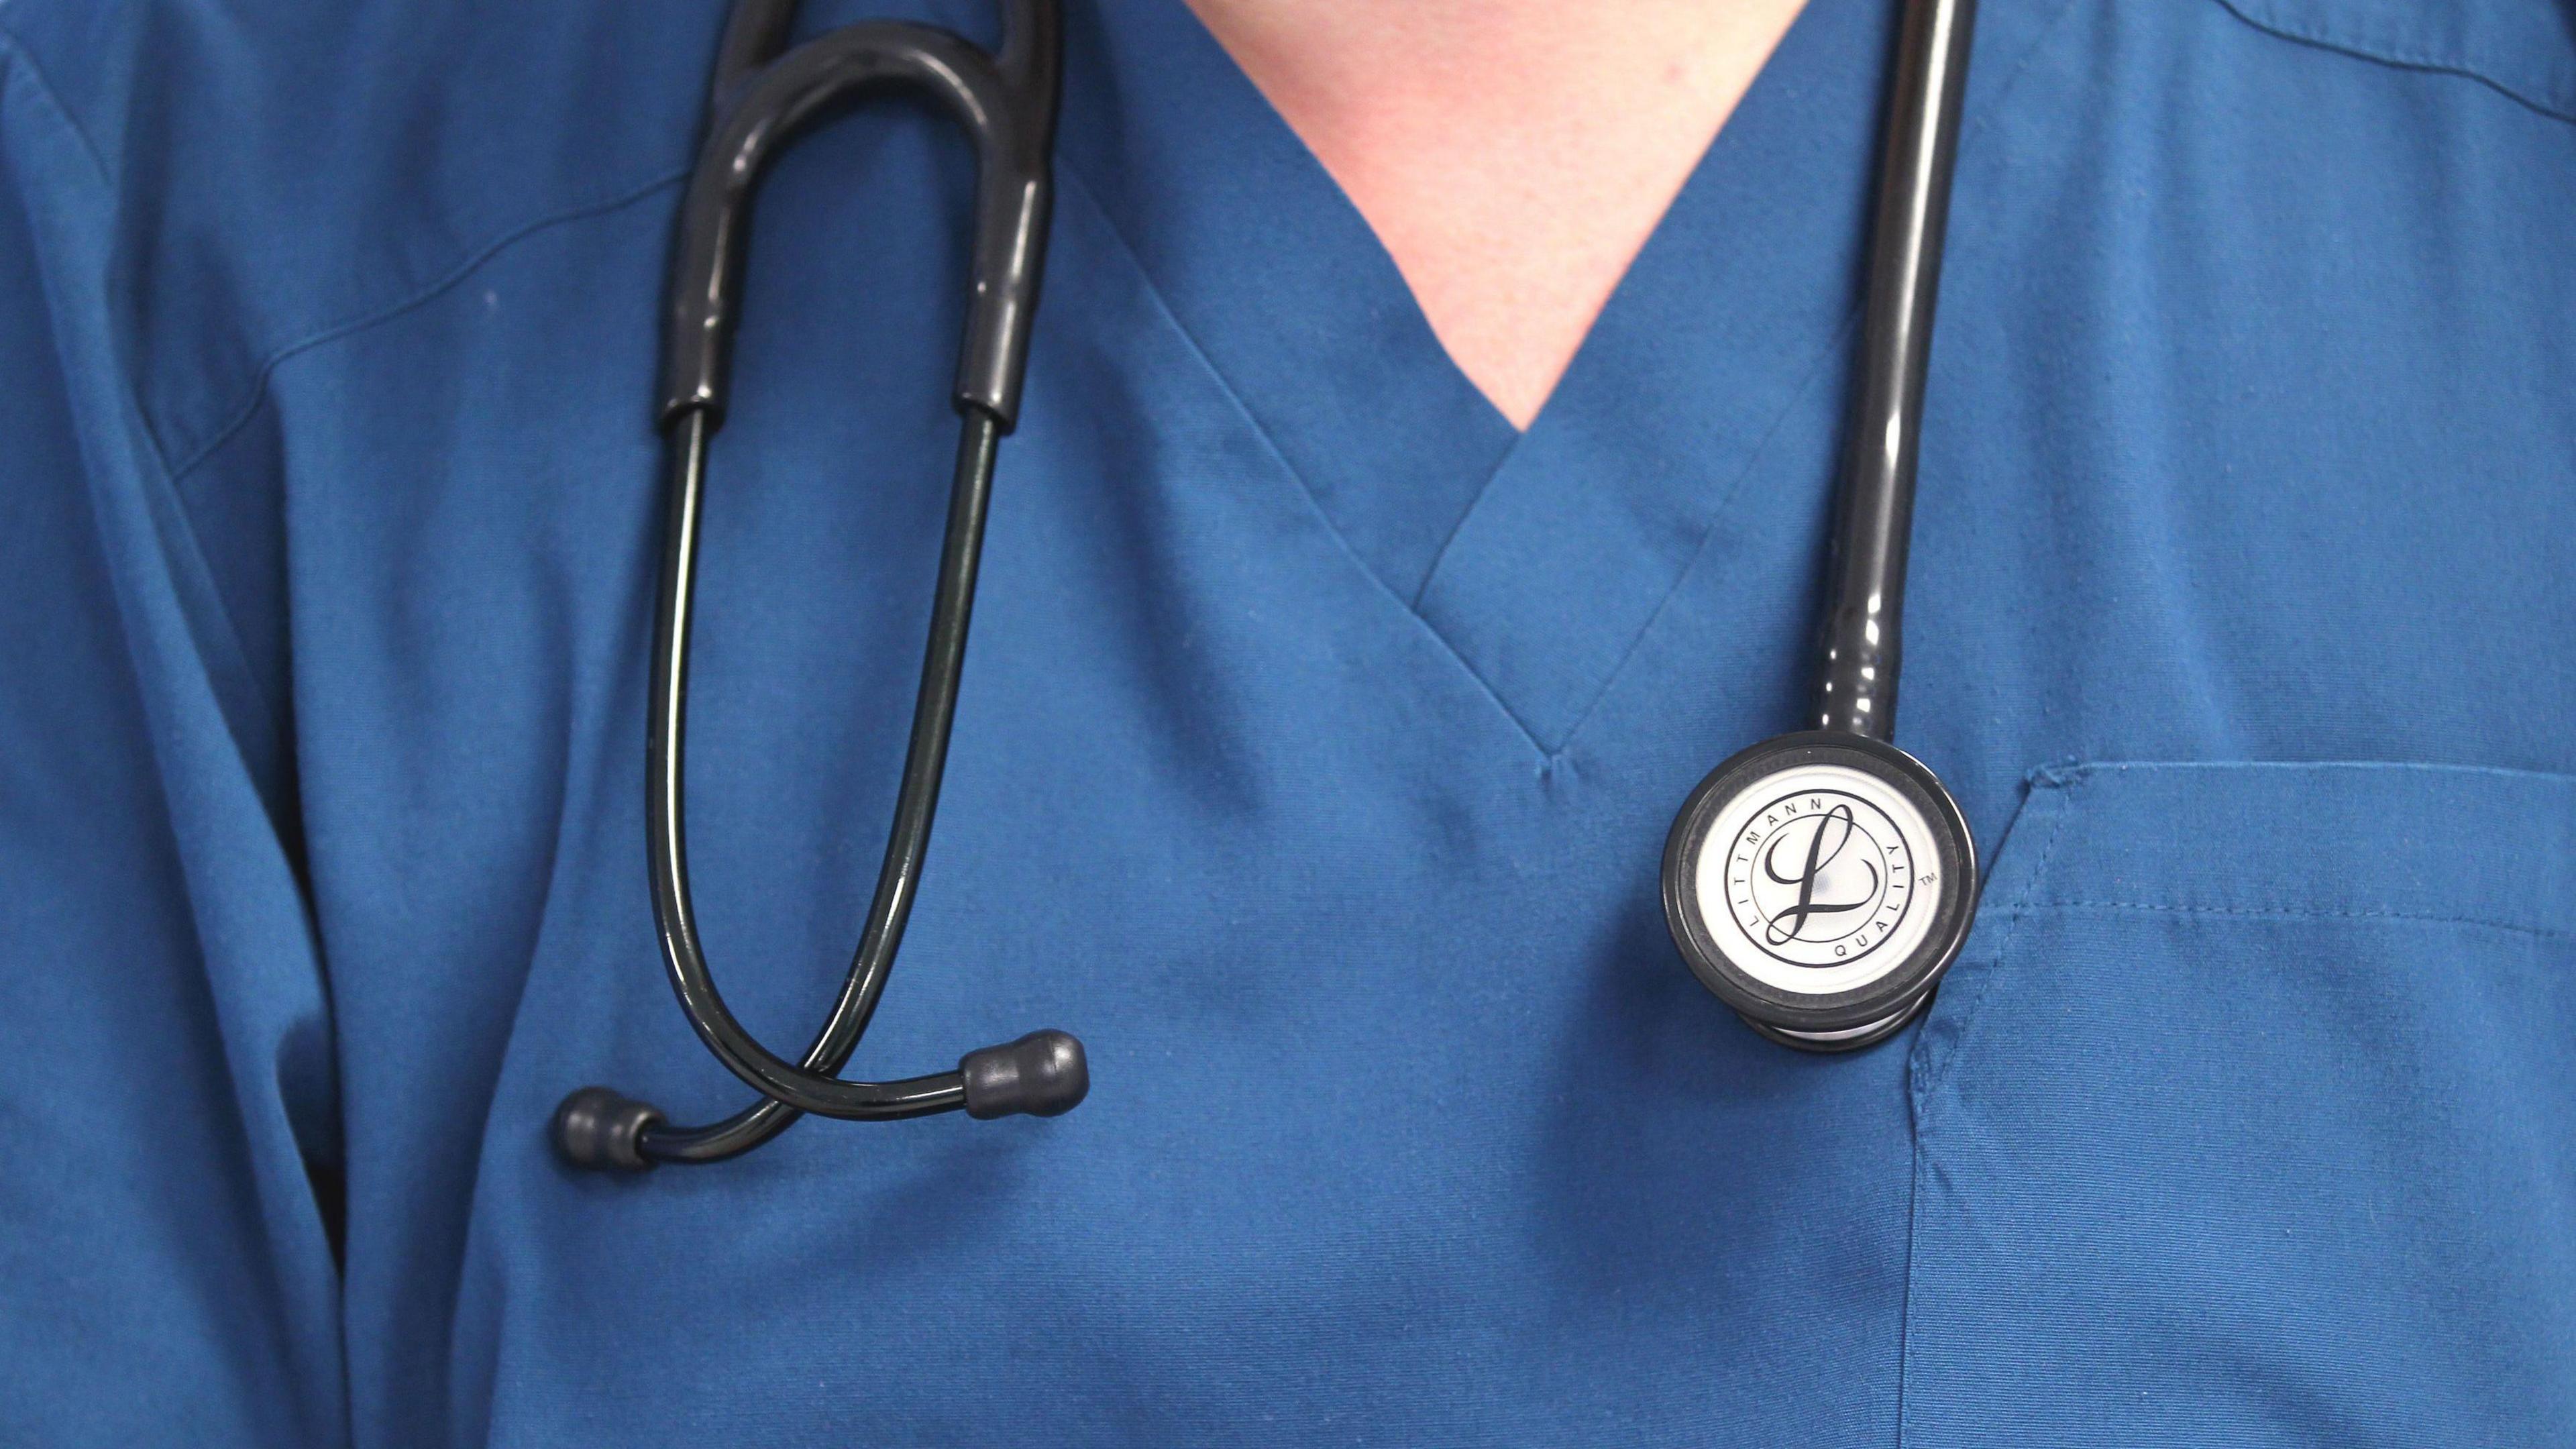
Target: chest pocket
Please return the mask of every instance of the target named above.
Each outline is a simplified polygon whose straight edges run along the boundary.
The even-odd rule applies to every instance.
[[[2038,777],[1988,880],[1976,935],[1945,983],[1911,1062],[1918,1145],[1902,1408],[1906,1445],[2122,1443],[2415,1445],[2576,1443],[2576,776],[2376,764],[2215,765],[2102,764]]]

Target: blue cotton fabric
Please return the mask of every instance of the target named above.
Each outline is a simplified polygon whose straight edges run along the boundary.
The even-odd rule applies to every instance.
[[[855,1072],[902,1076],[1044,1024],[1087,1041],[1095,1089],[1064,1119],[804,1125],[738,1163],[610,1181],[558,1165],[543,1128],[566,1090],[606,1081],[702,1122],[746,1096],[694,1042],[661,977],[645,882],[641,735],[661,482],[652,419],[661,275],[720,14],[701,0],[546,5],[7,0],[0,46],[0,1441],[31,1444],[2508,1445],[2576,1442],[2576,186],[2576,24],[2555,0],[1986,0],[1977,38],[1929,401],[1900,740],[1953,786],[1987,865],[1979,925],[1924,1023],[1850,1058],[1794,1055],[1746,1031],[1676,961],[1655,880],[1670,813],[1716,760],[1797,723],[1849,372],[1891,3],[1813,0],[1643,251],[1534,427],[1516,434],[1449,363],[1364,223],[1244,77],[1177,3],[1071,3],[1058,208],[1022,427],[1005,447],[945,801],[907,948]],[[893,103],[806,142],[762,196],[734,411],[713,460],[690,758],[691,855],[716,972],[747,1022],[792,1051],[820,1019],[872,885],[917,671],[947,474],[970,158],[934,115]],[[987,6],[926,12],[989,39]]]

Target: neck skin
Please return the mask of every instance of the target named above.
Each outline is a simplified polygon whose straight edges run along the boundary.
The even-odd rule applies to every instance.
[[[1188,0],[1193,9],[1341,186],[1387,248],[1449,356],[1515,426],[1526,427],[1539,411],[1621,276],[1805,2],[1801,0]]]

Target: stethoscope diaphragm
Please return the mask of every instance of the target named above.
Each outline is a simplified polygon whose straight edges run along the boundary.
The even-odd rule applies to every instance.
[[[1682,957],[1698,979],[1766,1037],[1800,1049],[1833,1053],[1867,1046],[1899,1030],[1927,1001],[1963,943],[1974,915],[1977,876],[1973,839],[1955,802],[1929,769],[1892,744],[1848,732],[1817,730],[1777,737],[1744,750],[1720,765],[1693,791],[1674,823],[1664,856],[1662,892],[1669,926]]]

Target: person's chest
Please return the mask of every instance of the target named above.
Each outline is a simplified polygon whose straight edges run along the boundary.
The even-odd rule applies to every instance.
[[[2299,1401],[2365,1403],[2429,1434],[2576,1414],[2529,1345],[2565,1341],[2563,1228],[2576,811],[2568,541],[2576,440],[2560,189],[2498,174],[2567,143],[2564,121],[2255,32],[2220,9],[1989,4],[1954,207],[1920,489],[1901,742],[1957,790],[1989,867],[1982,922],[1924,1027],[1851,1059],[1797,1057],[1744,1031],[1674,959],[1655,891],[1671,811],[1718,758],[1797,722],[1840,435],[1880,72],[1873,8],[1815,0],[1528,433],[1514,436],[1446,365],[1364,230],[1207,42],[1077,12],[1051,261],[1022,429],[1005,445],[948,784],[909,942],[855,1073],[901,1075],[1043,1023],[1090,1044],[1093,1097],[1057,1123],[809,1124],[742,1163],[603,1184],[549,1161],[542,1123],[565,1089],[614,1080],[700,1119],[738,1105],[661,984],[644,872],[643,680],[660,509],[648,416],[665,215],[644,205],[526,239],[414,314],[277,374],[302,814],[339,1035],[350,1158],[352,1367],[361,1391],[427,1373],[500,1440],[717,1421],[755,1437],[834,1426],[938,1441],[1034,1421],[1101,1438],[1740,1441],[2007,1438],[2044,1417],[2175,1412],[2219,1437],[2320,1428]],[[918,667],[946,473],[965,158],[919,118],[866,118],[809,144],[763,196],[736,408],[714,459],[693,693],[690,846],[715,971],[744,1017],[783,1052],[818,1024],[873,882]],[[591,1374],[593,1365],[694,1359],[712,1334],[767,1350],[746,1380]],[[2506,1407],[2386,1387],[2424,1361],[2515,1385]],[[420,388],[425,351],[470,382]]]

